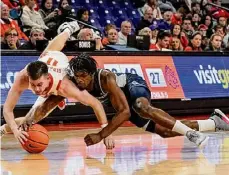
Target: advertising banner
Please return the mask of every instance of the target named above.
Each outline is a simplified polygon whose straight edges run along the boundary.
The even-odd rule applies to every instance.
[[[174,56],[173,58],[170,56],[94,56],[94,57],[98,63],[98,67],[108,69],[116,73],[132,73],[137,74],[143,77],[147,83],[150,90],[151,90],[151,99],[172,99],[195,98],[227,97],[229,97],[229,57],[213,57],[198,56],[200,57],[192,56]],[[1,56],[1,85],[0,83],[1,90],[1,104],[4,104],[9,90],[13,83],[18,71],[24,68],[29,63],[38,59],[38,56]],[[27,90],[22,95],[18,103],[21,105],[29,104],[30,105],[34,103],[37,97]]]
[[[1,91],[1,104],[2,106],[5,102],[8,92],[10,89],[13,83],[18,72],[22,70],[27,64],[38,59],[38,56],[1,56],[1,85],[0,83]],[[24,105],[29,104],[33,104],[37,98],[31,91],[27,90],[22,94],[22,95],[19,100],[18,104]]]
[[[206,98],[213,97],[229,97],[229,57],[200,56],[198,57],[195,56],[191,57],[179,56],[173,56],[173,60],[181,82],[186,99],[187,98],[203,98],[208,97]]]
[[[151,91],[152,99],[180,98],[184,98],[184,94],[173,62],[172,57],[168,56],[161,57],[149,56],[94,56],[98,63],[99,67],[111,70],[113,72],[125,73],[125,72],[138,74],[143,77],[146,81]],[[13,83],[17,72],[24,68],[27,64],[38,59],[38,56],[2,56],[1,73],[1,104],[4,104],[6,98],[9,90]],[[18,104],[33,104],[38,96],[33,95],[30,91],[25,91],[21,97]],[[71,58],[71,56],[68,57]]]
[[[119,73],[132,73],[137,74],[143,77],[147,83],[151,91],[151,98],[154,99],[178,98],[184,98],[182,87],[180,83],[178,75],[171,56],[162,56],[158,57],[154,56],[97,56],[96,59],[99,65],[99,67],[111,70],[112,72]]]

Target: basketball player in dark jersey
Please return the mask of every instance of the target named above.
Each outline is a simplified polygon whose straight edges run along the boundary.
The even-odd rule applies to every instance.
[[[90,134],[85,137],[85,141],[88,146],[99,142],[108,136],[121,125],[124,121],[129,120],[138,127],[142,128],[149,132],[156,133],[163,137],[169,137],[181,135],[185,135],[192,142],[201,147],[207,142],[208,137],[201,133],[194,130],[205,131],[229,130],[229,125],[223,119],[229,120],[220,110],[215,110],[214,114],[209,120],[187,121],[188,120],[182,121],[176,120],[167,113],[160,109],[154,107],[150,105],[151,95],[150,90],[149,90],[145,81],[141,77],[136,74],[125,73],[113,73],[108,70],[102,69],[97,69],[96,62],[91,56],[83,53],[69,61],[70,66],[72,81],[76,84],[79,89],[88,91],[92,95],[101,101],[105,105],[112,105],[116,111],[116,114],[110,123],[97,134]]]

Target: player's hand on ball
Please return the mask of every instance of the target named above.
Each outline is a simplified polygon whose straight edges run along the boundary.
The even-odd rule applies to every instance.
[[[109,136],[105,138],[104,139],[104,143],[106,147],[106,149],[113,149],[115,147],[115,143],[113,138],[111,134],[110,136]]]
[[[13,132],[13,133],[16,139],[22,144],[23,144],[27,141],[27,137],[29,137],[28,133],[20,129],[16,130]]]
[[[33,125],[34,124],[35,124],[34,118],[32,116],[29,116],[25,117],[25,118],[20,125],[20,128],[22,128],[22,130],[27,131],[29,127]]]
[[[85,142],[87,146],[93,145],[99,143],[102,139],[101,135],[98,133],[94,134],[88,134],[84,139]]]

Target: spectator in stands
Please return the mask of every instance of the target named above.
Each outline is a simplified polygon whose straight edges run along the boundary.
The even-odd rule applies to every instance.
[[[28,38],[21,30],[17,23],[18,22],[9,18],[9,9],[7,5],[3,4],[2,6],[1,4],[1,20],[0,18],[1,26],[1,37],[3,37],[6,31],[10,28],[15,28],[15,30],[17,30],[19,40],[20,39],[28,40]]]
[[[71,0],[60,0],[58,6],[59,11],[58,12],[59,15],[58,20],[58,26],[62,24],[64,22],[66,22],[66,17],[74,17],[76,16],[71,6],[72,5]]]
[[[210,15],[205,15],[207,16],[203,16],[202,19],[201,24],[203,24],[207,26],[209,30],[210,29],[213,27],[213,23],[212,18]]]
[[[229,12],[227,12],[227,11],[215,6],[212,6],[210,10],[209,11],[210,14],[212,14],[213,18],[217,19],[222,16],[229,18]],[[211,1],[219,6],[221,6],[221,4],[222,0],[213,0]]]
[[[204,50],[209,46],[209,39],[210,41],[209,37],[205,36],[202,37],[201,45],[201,49]]]
[[[226,35],[226,27],[224,27],[220,25],[216,25],[215,28],[215,34],[217,34],[221,35],[222,39],[223,37],[223,40]],[[224,45],[223,47],[225,47]]]
[[[83,29],[82,28],[78,34],[77,39],[82,40],[95,40],[96,44],[96,50],[103,50],[104,48],[101,41],[101,38],[93,33],[92,29],[86,28]]]
[[[113,24],[107,24],[104,29],[105,37],[103,37],[102,42],[102,43],[104,46],[108,44],[109,43],[108,38],[108,31],[111,29],[115,29],[116,31],[116,26]]]
[[[227,18],[223,16],[222,16],[218,18],[218,24],[222,26],[222,27],[226,27],[227,25]]]
[[[181,31],[181,26],[179,25],[174,25],[172,28],[171,32],[173,37],[174,38],[178,38],[180,41],[183,47],[184,48],[188,46],[189,41],[187,37],[184,32]]]
[[[141,8],[138,9],[141,16],[142,16],[145,14],[146,8],[147,10],[150,6],[153,10],[153,19],[162,19],[162,17],[160,9],[158,6],[158,4],[157,0],[146,0],[146,1],[145,5]]]
[[[221,44],[222,46],[222,39],[221,35],[217,34],[213,34],[210,39],[209,43],[209,47],[206,48],[205,51],[222,51]]]
[[[155,44],[157,40],[157,36],[158,32],[157,27],[159,26],[155,25],[151,25],[149,29],[149,27],[146,27],[139,31],[139,35],[148,35],[150,38],[150,45],[155,45]]]
[[[196,32],[194,33],[193,33],[190,39],[189,47],[188,45],[185,49],[185,51],[202,51],[201,45],[202,37],[201,33],[197,32]]]
[[[171,40],[170,47],[168,47],[172,50],[177,51],[183,51],[183,47],[179,38],[175,37],[172,37],[172,42]]]
[[[161,31],[160,31],[157,37],[157,41],[156,44],[154,44],[150,45],[150,50],[157,50],[159,51],[168,50],[169,46],[169,45],[171,34],[167,32]]]
[[[42,0],[41,5],[41,7],[38,12],[39,12],[41,16],[44,21],[46,26],[50,29],[54,31],[56,35],[57,33],[56,34],[57,28],[57,22],[56,22],[58,15],[58,9],[54,9],[53,2],[52,0]]]
[[[198,13],[194,13],[192,16],[192,25],[194,29],[194,30],[198,30],[198,27],[201,20],[201,18]]]
[[[112,24],[107,24],[104,29],[105,36],[106,35],[107,35],[109,30],[113,28],[113,29],[117,29],[116,25]]]
[[[90,15],[89,10],[85,8],[81,8],[77,11],[76,18],[76,19],[87,24],[91,25],[91,23],[89,19]],[[83,25],[79,23],[79,25],[81,29],[86,28],[88,28],[88,26]],[[80,31],[78,31],[77,36],[79,32]]]
[[[14,28],[10,28],[5,32],[3,42],[1,44],[1,49],[8,49],[13,50],[18,49],[18,48],[20,45],[19,41],[18,34],[17,30]]]
[[[172,23],[172,18],[173,14],[172,11],[165,11],[163,15],[163,17],[164,21],[171,25]]]
[[[118,34],[118,44],[123,45],[127,45],[127,37],[130,33],[131,35],[131,23],[128,21],[123,21],[121,24],[121,30]]]
[[[163,12],[167,11],[171,11],[173,13],[177,12],[176,11],[176,10],[173,5],[169,0],[158,0],[158,5],[159,9]]]
[[[229,34],[229,30],[225,36],[224,36],[223,40],[223,44],[221,44],[225,47],[228,47]]]
[[[202,24],[201,23],[198,27],[198,31],[202,34],[203,37],[207,36],[207,32],[208,28],[206,25]]]
[[[226,49],[225,47],[224,51],[229,52],[229,39],[228,38],[226,45]]]
[[[21,17],[22,25],[23,23],[24,32],[28,35],[33,27],[44,29],[48,29],[48,28],[45,24],[39,12],[35,11],[34,9],[35,1],[33,0],[25,0],[25,6],[23,8],[23,12]]]
[[[202,15],[202,12],[200,7],[200,3],[196,2],[192,3],[191,5],[192,11],[191,9],[192,14],[197,14]]]
[[[159,34],[158,26],[156,25],[151,25],[150,27],[151,31],[151,35],[152,35],[150,43],[152,44],[156,44],[157,38],[158,32]]]
[[[139,35],[145,35],[150,37],[150,43],[152,39],[151,29],[148,27],[147,27],[143,28],[143,29],[139,31]]]
[[[193,33],[193,29],[192,25],[191,20],[190,18],[186,18],[183,20],[182,29],[184,30],[182,30],[186,35],[189,39],[191,37]]]
[[[139,32],[139,31],[146,27],[149,27],[153,22],[153,11],[151,7],[148,7],[145,11],[144,15],[139,23],[136,28],[136,31],[135,31],[137,35]]]
[[[182,23],[182,19],[183,15],[180,11],[182,10],[178,10],[177,12],[172,15],[171,20],[171,24],[176,25],[174,24],[181,25]]]
[[[22,45],[19,49],[26,50],[36,50],[36,41],[39,40],[45,40],[45,33],[43,29],[39,28],[32,28],[31,32],[30,33],[30,40]]]
[[[201,24],[203,24],[207,26],[208,28],[207,33],[206,31],[206,36],[210,38],[210,37],[213,33],[213,29],[212,31],[213,27],[213,23],[212,18],[210,15],[207,15],[203,17],[202,18]]]
[[[0,0],[4,2],[4,4],[5,4],[11,9],[15,8],[18,9],[20,8],[19,5],[24,6],[25,4],[24,0],[15,1],[17,0],[13,1],[14,0]],[[35,0],[35,3],[34,10],[37,11],[39,10],[39,6],[37,2],[37,0]]]
[[[107,45],[116,45],[118,42],[118,31],[116,29],[112,28],[109,30],[108,31],[107,37],[108,43],[104,44]]]
[[[77,11],[77,18],[76,16],[77,20],[78,20],[91,25],[90,21],[89,20],[90,14],[88,10],[89,9],[81,8]]]

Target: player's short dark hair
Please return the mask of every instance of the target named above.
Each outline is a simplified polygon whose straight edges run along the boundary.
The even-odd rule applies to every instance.
[[[97,63],[94,58],[89,55],[85,53],[83,53],[71,59],[69,63],[70,68],[74,75],[77,72],[87,72],[88,74],[92,74],[96,72],[97,68]]]
[[[47,67],[46,63],[39,61],[36,61],[29,63],[27,67],[27,71],[28,75],[32,80],[36,80],[40,78],[43,75],[48,74],[48,65]]]

